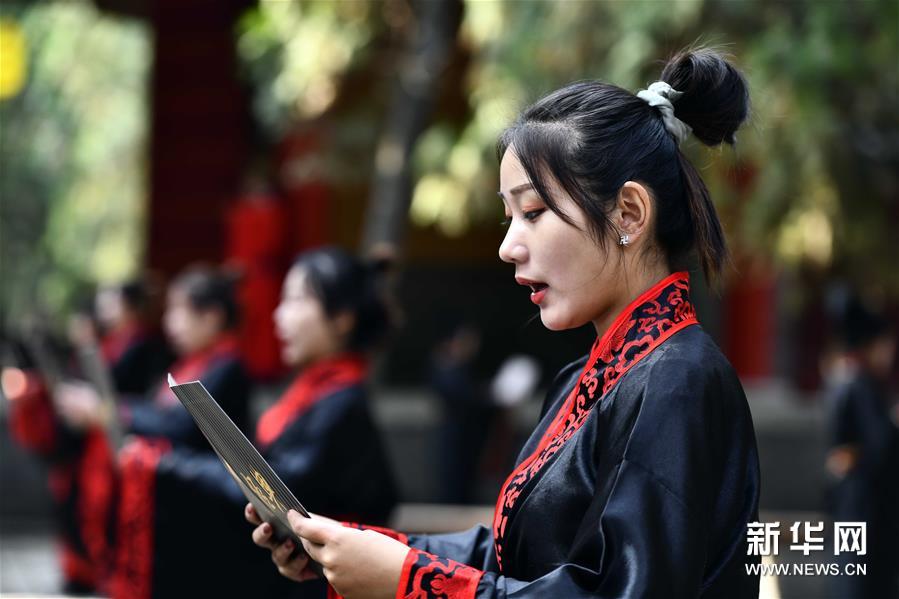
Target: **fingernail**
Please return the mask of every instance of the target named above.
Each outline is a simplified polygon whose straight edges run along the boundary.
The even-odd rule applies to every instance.
[[[267,534],[271,532],[272,529],[270,524],[266,523],[264,523],[263,526],[263,532],[267,533]]]

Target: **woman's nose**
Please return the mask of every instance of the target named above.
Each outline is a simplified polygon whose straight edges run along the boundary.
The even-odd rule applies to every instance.
[[[499,248],[499,256],[504,262],[518,264],[525,262],[528,257],[528,250],[518,235],[514,233],[514,223],[507,231],[502,243]]]

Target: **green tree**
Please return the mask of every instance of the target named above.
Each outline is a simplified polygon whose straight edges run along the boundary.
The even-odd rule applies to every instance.
[[[151,55],[150,36],[142,25],[104,16],[89,2],[58,2],[34,4],[4,4],[3,15],[17,23],[25,37],[28,55],[27,81],[21,92],[0,102],[0,163],[4,172],[0,180],[0,252],[4,281],[0,295],[3,319],[15,323],[38,304],[59,315],[82,285],[119,279],[134,274],[140,267],[143,248],[144,155],[147,126],[147,77]]]

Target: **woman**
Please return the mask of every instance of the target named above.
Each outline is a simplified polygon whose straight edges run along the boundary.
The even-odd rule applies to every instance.
[[[757,519],[759,472],[751,418],[737,375],[696,321],[684,265],[695,253],[710,277],[727,262],[722,231],[703,181],[677,146],[691,132],[708,146],[732,141],[749,108],[745,79],[728,63],[710,50],[683,52],[667,64],[659,81],[637,95],[603,82],[582,82],[563,87],[529,107],[500,140],[500,193],[510,226],[498,254],[516,267],[516,281],[528,287],[545,326],[555,331],[592,323],[598,338],[587,358],[564,368],[551,386],[540,421],[498,497],[492,529],[480,527],[454,535],[391,536],[289,514],[306,553],[292,558],[292,544],[273,545],[268,524],[260,524],[253,534],[256,543],[270,548],[281,573],[299,580],[311,576],[307,554],[324,567],[324,575],[337,592],[350,597],[757,597],[758,577],[747,575],[746,524]],[[257,514],[247,507],[247,519],[258,523]]]
[[[82,426],[78,419],[80,402],[75,409],[74,419],[70,421],[68,409],[72,383],[65,383],[51,390],[58,401],[58,406],[51,400],[51,395],[31,373],[31,393],[25,394],[23,402],[16,402],[10,411],[10,419],[16,438],[46,461],[48,465],[55,510],[60,532],[59,545],[64,589],[68,592],[83,594],[100,592],[107,570],[111,548],[111,526],[114,514],[116,489],[116,469],[114,453],[100,425]],[[146,323],[147,291],[142,282],[134,281],[101,289],[96,295],[95,314],[104,336],[98,341],[92,310],[78,311],[70,317],[70,340],[79,352],[98,351],[108,370],[114,391],[121,395],[145,393],[162,373],[167,361],[165,347],[155,339]],[[88,388],[88,393],[96,407],[97,396]],[[55,413],[58,407],[61,418]]]
[[[395,482],[367,402],[368,356],[388,330],[388,312],[378,292],[378,273],[340,249],[326,248],[300,254],[285,279],[281,302],[273,316],[285,363],[301,370],[281,398],[260,416],[254,442],[271,466],[307,507],[341,519],[385,522],[396,502]],[[156,511],[167,520],[156,519],[154,568],[165,575],[154,575],[149,585],[120,587],[117,596],[133,598],[188,596],[283,596],[291,591],[271,567],[270,560],[246,539],[246,525],[229,517],[246,499],[216,456],[182,447],[161,456],[155,468]],[[226,548],[224,552],[204,553],[193,543],[184,543],[183,531],[188,529],[201,545]],[[322,583],[311,583],[294,590],[304,597],[325,595]],[[198,570],[213,573],[208,577],[196,577]]]
[[[172,489],[157,483],[155,472],[160,461],[171,452],[185,448],[213,455],[205,439],[188,413],[163,381],[159,381],[156,391],[149,398],[125,397],[119,404],[122,428],[135,437],[119,452],[120,479],[119,502],[116,523],[116,553],[112,567],[110,593],[117,597],[149,596],[149,588],[178,583],[177,574],[166,562],[171,557],[160,550],[181,519],[196,516],[179,509],[166,509]],[[167,296],[163,325],[167,337],[179,358],[169,370],[178,381],[200,380],[234,421],[246,431],[250,382],[243,365],[234,331],[239,319],[231,275],[206,267],[198,266],[187,269],[171,282]]]
[[[850,296],[842,307],[836,329],[839,352],[829,392],[829,412],[830,446],[825,465],[835,481],[830,498],[832,519],[837,522],[867,522],[866,554],[861,556],[851,552],[841,553],[838,559],[841,563],[863,563],[867,568],[865,576],[840,576],[834,582],[835,596],[848,599],[875,598],[889,599],[899,596],[899,560],[894,549],[899,539],[899,485],[896,474],[899,470],[899,405],[891,402],[889,380],[895,357],[896,338],[887,319],[869,308],[858,298]]]
[[[150,292],[147,284],[140,279],[101,288],[96,295],[95,310],[98,322],[103,332],[100,347],[104,360],[109,366],[111,379],[118,394],[144,394],[156,385],[170,362],[168,348],[148,323],[148,313],[150,309]]]

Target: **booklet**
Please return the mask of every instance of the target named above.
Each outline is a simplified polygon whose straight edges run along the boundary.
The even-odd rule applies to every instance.
[[[100,347],[96,343],[78,344],[76,349],[83,374],[92,385],[99,395],[109,416],[103,428],[111,447],[116,450],[122,447],[124,436],[118,413],[118,398],[109,368],[103,359]]]
[[[111,374],[103,360],[99,346],[95,343],[78,345],[75,347],[83,374],[99,395],[103,409],[107,412],[108,417],[102,427],[111,447],[116,450],[122,447],[123,433],[118,415],[118,403]],[[54,409],[56,409],[57,399],[56,393],[58,385],[67,381],[64,370],[50,345],[47,333],[36,325],[30,325],[28,331],[23,337],[24,343],[33,360],[36,368],[48,390]]]
[[[291,528],[286,514],[291,508],[306,517],[311,516],[250,442],[199,381],[178,384],[169,373],[168,380],[171,389],[188,411],[248,500],[255,508],[261,519],[273,526],[274,538],[278,543],[291,538],[298,549],[303,549],[300,540]],[[310,561],[310,565],[314,568],[319,565]]]

